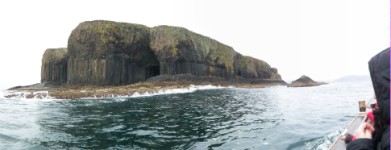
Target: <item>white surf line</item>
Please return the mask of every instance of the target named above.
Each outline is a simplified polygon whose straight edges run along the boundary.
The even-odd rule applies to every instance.
[[[23,99],[21,100],[30,99],[54,99],[53,97],[49,96],[48,91],[38,91],[32,92],[14,91],[2,91],[0,97],[6,99]],[[13,96],[10,98],[6,98],[10,96]]]
[[[94,96],[95,97],[79,98],[82,99],[94,99],[113,98],[132,98],[145,97],[149,97],[153,96],[162,95],[176,94],[191,93],[200,90],[208,90],[217,89],[234,88],[232,87],[217,86],[209,85],[191,85],[188,87],[184,88],[168,89],[160,90],[153,92],[148,92],[142,93],[136,92],[130,95],[108,95],[100,97]]]
[[[190,93],[200,90],[225,89],[223,88],[235,88],[231,86],[226,87],[224,86],[202,85],[191,85],[189,86],[184,88],[166,89],[150,92],[140,93],[141,92],[136,92],[130,95],[115,95],[111,94],[97,97],[98,96],[79,98],[80,99],[95,99],[114,98],[130,98],[147,97],[161,95],[177,94]],[[55,98],[50,96],[48,92],[49,91],[22,92],[24,91],[1,91],[0,94],[0,98],[9,99],[23,99],[21,100],[28,99],[57,99]],[[5,98],[9,96],[13,96],[10,98]]]

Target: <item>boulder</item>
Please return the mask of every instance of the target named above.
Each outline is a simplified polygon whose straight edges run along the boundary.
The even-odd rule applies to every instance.
[[[313,86],[317,86],[325,84],[328,84],[324,82],[317,82],[311,79],[310,77],[304,75],[302,76],[298,79],[294,81],[290,84],[289,83],[288,87],[304,87]]]
[[[41,83],[56,84],[63,84],[67,82],[67,49],[65,48],[57,48],[55,49],[48,49],[44,52],[42,60],[41,71]]]

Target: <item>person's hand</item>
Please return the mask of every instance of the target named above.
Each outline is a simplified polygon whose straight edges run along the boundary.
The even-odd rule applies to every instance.
[[[363,122],[355,132],[355,135],[356,139],[360,139],[364,138],[368,139],[372,139],[372,134],[374,131],[375,130],[373,126],[365,122],[364,123]]]
[[[371,111],[372,113],[372,109],[370,108],[366,108],[366,114],[370,113]]]

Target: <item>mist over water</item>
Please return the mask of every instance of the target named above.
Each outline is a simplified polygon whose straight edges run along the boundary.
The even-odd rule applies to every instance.
[[[334,139],[358,112],[358,101],[371,98],[373,94],[372,86],[369,80],[359,82],[341,82],[317,87],[295,88],[290,88],[279,86],[260,89],[237,89],[233,88],[190,91],[192,93],[171,94],[143,97],[99,99],[61,100],[46,99],[42,100],[16,99],[0,99],[0,149],[122,149],[327,149]]]

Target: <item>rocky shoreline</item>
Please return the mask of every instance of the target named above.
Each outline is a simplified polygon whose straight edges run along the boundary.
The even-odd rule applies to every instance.
[[[7,93],[4,97],[9,98],[23,97],[29,99],[35,98],[40,99],[48,97],[56,99],[69,99],[92,98],[101,98],[124,97],[130,97],[136,94],[141,95],[148,93],[151,94],[162,92],[169,90],[182,89],[188,89],[198,85],[199,87],[206,86],[211,86],[225,88],[229,87],[238,88],[263,88],[269,86],[282,85],[286,85],[286,83],[280,80],[240,81],[241,82],[223,80],[223,78],[213,77],[198,77],[190,75],[178,75],[176,76],[159,76],[152,78],[147,81],[128,85],[118,86],[96,86],[90,85],[86,86],[78,85],[59,85],[37,84],[26,86],[18,86],[8,89]]]

